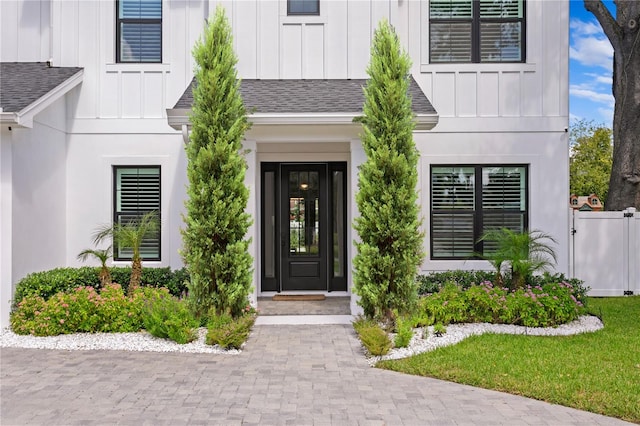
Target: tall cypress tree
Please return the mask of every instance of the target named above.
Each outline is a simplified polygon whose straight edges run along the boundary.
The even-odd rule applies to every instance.
[[[397,35],[387,21],[383,20],[375,32],[371,50],[371,58],[367,71],[370,78],[364,90],[365,98],[363,116],[355,119],[363,124],[362,144],[367,157],[366,162],[359,168],[359,191],[356,196],[360,217],[355,220],[355,228],[362,242],[356,243],[357,253],[354,259],[354,278],[355,290],[361,298],[359,302],[366,316],[376,318],[391,318],[395,309],[401,314],[412,311],[417,299],[416,275],[423,256],[423,234],[420,229],[419,209],[416,194],[418,153],[413,140],[414,119],[411,99],[408,92],[411,61],[406,53],[402,51]]]
[[[246,163],[241,151],[244,134],[249,127],[235,67],[238,60],[233,50],[231,29],[223,8],[219,6],[202,39],[196,43],[192,53],[196,61],[193,110],[191,115],[192,131],[186,150],[188,160],[187,173],[189,181],[185,220],[186,228],[182,231],[184,244],[183,255],[190,277],[189,295],[196,314],[201,317],[214,307],[216,312],[238,315],[246,305],[252,279],[252,258],[248,251],[249,240],[244,238],[252,220],[245,211],[250,193],[244,183]]]

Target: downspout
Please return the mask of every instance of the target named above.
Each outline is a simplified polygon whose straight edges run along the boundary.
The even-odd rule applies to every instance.
[[[189,134],[188,127],[186,124],[182,124],[181,128],[182,132],[183,142],[186,144],[190,143],[189,142]]]

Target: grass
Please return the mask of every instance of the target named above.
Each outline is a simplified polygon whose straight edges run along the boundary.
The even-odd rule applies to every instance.
[[[485,335],[471,337],[456,345],[442,348],[406,359],[378,362],[378,367],[410,374],[425,376],[506,392],[640,423],[640,296],[623,298],[589,299],[589,310],[602,318],[605,328],[597,332],[565,337],[548,337],[497,335]]]

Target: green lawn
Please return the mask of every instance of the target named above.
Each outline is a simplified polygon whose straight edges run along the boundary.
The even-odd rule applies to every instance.
[[[640,296],[623,298],[589,299],[589,310],[601,316],[605,325],[604,329],[598,332],[566,337],[547,337],[496,335],[473,336],[456,345],[443,348],[402,360],[380,362],[377,366],[410,374],[427,376],[520,395],[619,418],[629,421],[640,423]]]

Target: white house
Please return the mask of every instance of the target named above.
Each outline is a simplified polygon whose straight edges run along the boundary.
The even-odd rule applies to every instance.
[[[190,51],[218,2],[226,7],[233,30],[243,93],[253,127],[246,136],[247,184],[252,191],[248,207],[255,220],[251,230],[255,297],[281,292],[310,291],[342,295],[351,295],[355,205],[358,165],[365,161],[359,138],[360,126],[351,122],[360,112],[373,31],[381,18],[389,19],[413,61],[411,91],[417,123],[414,139],[421,154],[419,187],[427,256],[421,268],[426,271],[488,268],[488,263],[472,258],[483,247],[476,242],[484,228],[497,225],[520,229],[542,229],[558,240],[558,271],[568,272],[569,257],[568,164],[568,0],[134,0],[3,0],[0,4],[1,41],[0,146],[0,301],[2,327],[7,324],[14,284],[29,272],[79,264],[76,255],[90,244],[95,226],[150,209],[159,209],[163,228],[159,240],[147,247],[145,265],[181,267],[181,229],[187,180],[184,146],[188,140],[193,62]],[[126,263],[126,253],[117,253],[113,264]]]

